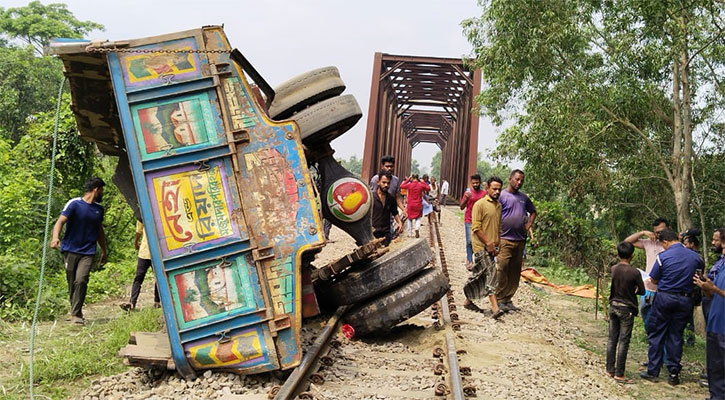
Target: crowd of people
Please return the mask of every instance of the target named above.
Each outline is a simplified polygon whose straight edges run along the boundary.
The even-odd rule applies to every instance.
[[[507,312],[521,310],[511,302],[519,284],[526,242],[529,236],[533,236],[532,225],[536,217],[536,209],[529,197],[520,190],[524,182],[524,172],[518,169],[511,171],[506,188],[502,179],[495,176],[490,177],[484,182],[478,174],[470,176],[470,185],[461,196],[460,209],[464,211],[464,219],[466,246],[466,266],[471,274],[464,287],[465,300],[464,307],[470,310],[485,313],[481,303],[487,299],[490,303],[492,317],[497,320]],[[400,208],[409,237],[418,237],[422,217],[435,218],[440,221],[440,205],[445,204],[449,191],[449,183],[443,179],[439,187],[434,177],[412,175],[401,182],[392,172],[396,163],[392,156],[384,156],[381,160],[381,171],[371,178],[370,186],[375,198],[372,218],[375,237],[384,238],[383,244],[387,245],[398,234],[403,233]]]
[[[648,358],[640,375],[644,380],[657,381],[663,364],[667,368],[669,384],[680,384],[683,335],[687,326],[693,327],[693,311],[701,302],[706,328],[706,347],[707,365],[702,384],[709,388],[711,399],[725,399],[725,273],[719,273],[725,264],[725,227],[714,230],[712,237],[712,250],[718,258],[708,270],[699,252],[699,230],[693,229],[677,234],[665,218],[656,218],[651,229],[633,233],[616,246],[619,263],[612,267],[609,303],[609,333],[606,351],[606,372],[619,382],[631,382],[625,375],[626,360],[636,316],[640,313],[648,340]],[[464,211],[466,250],[466,265],[470,275],[464,286],[465,308],[484,313],[481,302],[489,300],[492,318],[498,319],[508,312],[520,310],[512,301],[519,284],[527,240],[533,237],[532,225],[537,215],[533,202],[520,190],[524,182],[524,171],[516,169],[511,172],[505,187],[502,178],[491,176],[484,182],[478,174],[470,176],[470,186],[461,195],[460,209]],[[106,263],[107,253],[103,224],[104,210],[101,204],[105,183],[98,177],[86,182],[84,195],[67,202],[53,229],[51,247],[61,249],[64,259],[71,309],[68,320],[75,324],[84,325],[83,308],[91,266],[98,246],[101,250],[100,264]],[[390,155],[381,159],[381,171],[371,179],[370,188],[373,194],[372,223],[374,236],[382,239],[386,246],[406,228],[408,237],[419,237],[422,217],[440,220],[440,205],[446,204],[450,184],[443,179],[438,183],[434,177],[412,175],[402,181],[393,174],[395,159]],[[137,226],[135,242],[138,253],[137,270],[129,301],[120,305],[125,310],[135,309],[141,286],[151,262],[143,226],[140,222]],[[645,250],[646,270],[637,269],[630,264],[636,249]],[[158,293],[155,289],[153,306],[160,307]],[[65,233],[61,241],[60,234],[65,226]]]
[[[725,238],[725,228],[714,230],[712,238],[712,250],[717,256],[717,260],[708,271],[699,252],[699,230],[691,229],[679,234],[673,231],[665,218],[656,218],[652,225],[652,230],[639,231],[629,236],[616,247],[620,262],[612,268],[612,281],[609,301],[610,307],[609,337],[607,347],[607,372],[620,382],[631,382],[624,375],[626,359],[635,318],[640,311],[648,341],[648,360],[641,365],[646,369],[639,374],[644,379],[657,382],[662,366],[666,365],[668,384],[675,385],[680,384],[681,360],[686,326],[692,326],[695,307],[701,303],[703,315],[706,325],[706,372],[701,376],[706,380],[701,383],[709,388],[711,399],[725,399],[725,290],[725,274],[718,274],[725,262],[725,252],[721,238]],[[636,247],[645,251],[646,270],[638,270],[630,265]]]

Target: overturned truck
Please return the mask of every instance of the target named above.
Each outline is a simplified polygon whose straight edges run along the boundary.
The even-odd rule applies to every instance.
[[[166,333],[137,333],[120,353],[130,365],[154,365],[177,370],[185,378],[193,378],[200,369],[223,369],[246,375],[298,366],[302,355],[300,332],[303,317],[319,314],[318,297],[327,304],[350,307],[344,319],[361,335],[384,331],[430,306],[448,291],[448,282],[439,270],[427,267],[433,256],[424,240],[411,240],[386,254],[372,235],[370,216],[374,199],[367,185],[335,162],[330,142],[351,128],[363,116],[353,95],[341,95],[345,88],[336,67],[321,68],[295,77],[273,89],[238,50],[232,48],[220,26],[210,26],[183,32],[125,41],[54,40],[50,48],[64,62],[64,72],[70,83],[73,110],[81,137],[95,143],[102,153],[120,157],[113,180],[145,226],[166,326]],[[353,237],[359,247],[354,252],[319,269],[310,264],[325,244],[321,215]]]

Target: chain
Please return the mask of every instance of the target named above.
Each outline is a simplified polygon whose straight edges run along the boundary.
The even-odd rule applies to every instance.
[[[173,54],[186,53],[209,54],[227,54],[232,52],[232,50],[215,49],[213,50],[205,50],[169,49],[148,49],[126,48],[120,48],[115,46],[111,47],[98,47],[88,46],[84,50],[89,53],[144,53],[149,54],[160,53]]]

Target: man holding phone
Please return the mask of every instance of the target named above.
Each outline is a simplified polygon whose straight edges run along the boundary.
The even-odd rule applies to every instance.
[[[706,360],[708,380],[708,387],[710,394],[710,399],[725,399],[725,274],[721,273],[717,273],[714,282],[707,277],[695,275],[692,282],[703,290],[704,297],[711,300],[708,313],[706,330],[707,334],[706,341]],[[717,231],[719,235],[725,234],[725,229],[722,228]]]

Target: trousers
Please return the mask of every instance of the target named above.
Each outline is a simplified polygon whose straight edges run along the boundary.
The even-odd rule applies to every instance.
[[[725,335],[712,332],[707,332],[706,353],[706,361],[708,377],[708,384],[711,400],[725,400]]]
[[[609,311],[609,333],[606,351],[606,371],[618,377],[624,376],[626,362],[634,321],[635,314],[630,307],[619,306],[612,304]]]
[[[692,298],[685,296],[658,291],[653,301],[646,327],[649,343],[647,372],[653,376],[658,376],[663,362],[663,354],[666,348],[667,356],[666,365],[670,374],[679,374],[681,367],[680,363],[682,354],[683,334],[686,325],[693,308]]]
[[[523,261],[523,254],[525,247],[526,241],[513,241],[505,239],[500,239],[500,251],[497,258],[498,285],[496,291],[496,297],[499,303],[505,303],[510,302],[518,288]]]
[[[136,272],[132,286],[131,291],[130,303],[135,307],[139,296],[142,284],[145,278],[147,272],[149,268],[152,265],[151,260],[148,259],[138,258]],[[154,302],[159,304],[160,300],[158,290],[158,286],[155,285],[154,290]]]
[[[64,266],[66,271],[66,275],[69,293],[69,297],[71,309],[71,315],[78,318],[83,318],[82,308],[85,300],[89,278],[90,270],[92,266],[94,255],[87,255],[70,252],[64,252]]]

